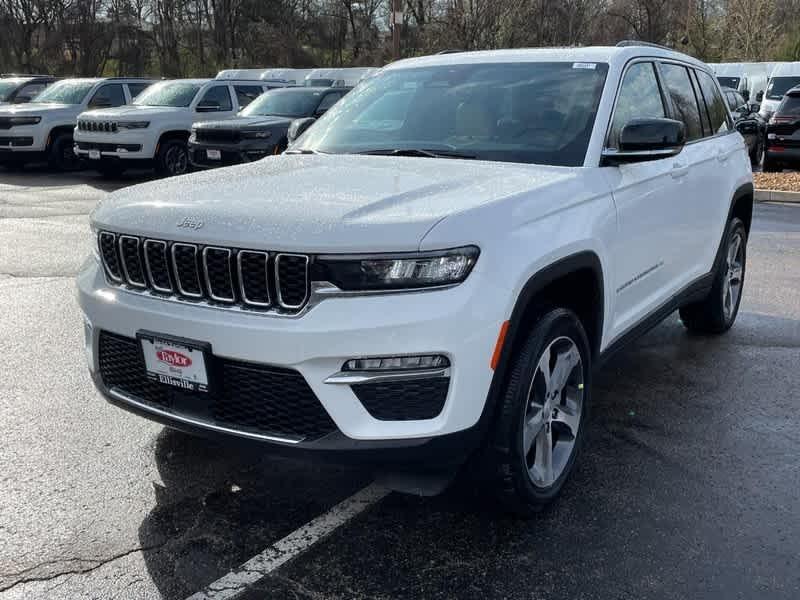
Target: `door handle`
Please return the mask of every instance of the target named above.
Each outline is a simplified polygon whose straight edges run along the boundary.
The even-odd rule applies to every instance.
[[[680,162],[675,162],[672,166],[671,173],[672,177],[676,179],[681,178],[687,175],[689,168],[688,164]]]

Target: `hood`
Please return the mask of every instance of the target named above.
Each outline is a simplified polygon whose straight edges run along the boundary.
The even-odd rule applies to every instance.
[[[124,105],[117,107],[92,110],[82,113],[82,116],[92,118],[103,119],[129,117],[137,119],[140,118],[178,113],[184,114],[189,110],[185,107],[148,106],[132,105]]]
[[[305,252],[385,252],[417,250],[426,233],[445,217],[471,210],[542,187],[577,178],[577,169],[453,159],[339,155],[282,155],[247,164],[146,183],[108,194],[91,216],[97,228],[164,239],[197,242],[258,249]]]
[[[294,119],[293,118],[272,116],[239,116],[224,120],[199,122],[195,124],[193,128],[206,130],[211,129],[216,130],[220,129],[229,130],[254,129],[260,128],[269,129],[277,127],[284,128],[288,128]]]
[[[54,103],[27,103],[25,104],[7,104],[0,107],[0,115],[5,116],[15,116],[38,115],[54,114],[62,112],[70,113],[74,113],[80,109],[79,105],[62,104]]]

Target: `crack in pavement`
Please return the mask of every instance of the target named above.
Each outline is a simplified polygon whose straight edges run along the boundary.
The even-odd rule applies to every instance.
[[[33,566],[17,573],[4,574],[0,574],[3,577],[18,577],[24,574],[49,565],[68,562],[90,562],[95,563],[90,566],[83,568],[69,569],[41,576],[23,577],[15,581],[9,585],[0,584],[0,592],[4,592],[20,585],[29,583],[51,581],[63,576],[74,575],[79,575],[89,573],[113,562],[139,552],[145,552],[159,549],[168,543],[166,541],[161,543],[148,546],[137,547],[104,559],[87,559],[79,558],[51,560]]]

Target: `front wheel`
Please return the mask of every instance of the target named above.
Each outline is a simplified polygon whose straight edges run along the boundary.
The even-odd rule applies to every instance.
[[[172,176],[181,175],[187,173],[189,168],[188,148],[186,142],[178,139],[172,139],[161,143],[156,158],[156,170],[159,175],[164,176]]]
[[[555,309],[543,314],[521,346],[508,379],[501,411],[494,434],[494,470],[499,479],[498,493],[501,501],[514,512],[523,516],[531,516],[555,499],[570,474],[583,439],[590,398],[591,358],[587,337],[580,321],[574,313],[565,309]]]
[[[79,157],[75,154],[72,136],[67,134],[59,134],[52,142],[48,154],[48,164],[51,169],[63,172],[69,172],[77,170],[80,166],[81,162]]]
[[[726,232],[723,258],[716,271],[711,292],[704,300],[681,307],[679,313],[682,321],[689,331],[717,334],[724,333],[733,325],[739,310],[745,275],[747,233],[743,222],[736,217],[729,222]]]

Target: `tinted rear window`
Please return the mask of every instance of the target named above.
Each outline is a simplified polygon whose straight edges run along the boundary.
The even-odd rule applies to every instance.
[[[793,95],[791,96],[785,96],[776,112],[776,115],[783,116],[800,116],[800,96]]]

